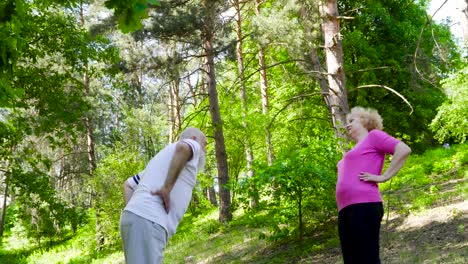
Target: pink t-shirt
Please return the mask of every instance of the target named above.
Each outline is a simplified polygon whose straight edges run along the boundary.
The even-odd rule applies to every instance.
[[[370,131],[366,138],[359,142],[355,147],[345,154],[343,158],[339,161],[337,166],[338,170],[338,178],[336,188],[336,199],[339,211],[345,207],[352,204],[372,202],[381,202],[382,200],[377,183],[361,181],[358,175],[362,172],[368,172],[377,175],[381,175],[386,153],[393,154],[396,146],[400,141],[390,136],[383,131],[375,129]]]

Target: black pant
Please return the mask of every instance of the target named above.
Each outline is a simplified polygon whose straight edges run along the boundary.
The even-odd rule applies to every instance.
[[[379,238],[381,221],[384,213],[382,202],[378,202],[374,203],[363,203],[350,205],[339,211],[338,224],[339,234],[344,263],[347,264],[380,264],[379,251]]]

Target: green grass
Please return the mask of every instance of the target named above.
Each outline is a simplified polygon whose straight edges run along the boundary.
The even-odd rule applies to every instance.
[[[428,151],[422,155],[412,155],[404,168],[392,181],[381,186],[385,202],[393,216],[387,223],[385,219],[382,233],[382,263],[465,263],[468,258],[466,235],[467,212],[453,210],[442,213],[452,216],[446,223],[432,222],[417,229],[401,230],[397,228],[414,215],[423,215],[432,209],[462,202],[468,200],[468,145],[464,144],[447,149],[436,149]],[[336,227],[336,215],[333,211],[326,223],[307,222],[303,240],[300,241],[295,233],[275,239],[273,226],[275,222],[267,207],[254,212],[248,212],[240,209],[235,212],[233,220],[228,224],[218,223],[218,211],[213,208],[200,215],[187,214],[180,225],[177,234],[169,240],[165,253],[165,263],[319,263],[336,264],[341,263],[341,258]],[[119,250],[111,250],[97,253],[93,250],[95,246],[93,222],[80,229],[76,236],[46,249],[40,249],[33,243],[25,239],[21,229],[16,227],[9,232],[0,246],[0,263],[68,263],[73,264],[96,263],[124,263],[123,253]]]
[[[448,149],[440,148],[426,151],[423,155],[411,155],[407,162],[400,172],[390,181],[380,185],[380,188],[388,205],[399,213],[405,215],[417,211],[421,211],[437,204],[456,202],[452,199],[460,200],[468,197],[468,156],[468,143],[461,145],[455,145]]]

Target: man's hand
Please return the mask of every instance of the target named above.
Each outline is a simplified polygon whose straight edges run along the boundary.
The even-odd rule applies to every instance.
[[[159,195],[163,201],[166,213],[169,213],[170,207],[170,194],[172,189],[175,184],[180,173],[189,160],[191,159],[193,154],[192,149],[187,143],[181,141],[177,143],[174,155],[171,161],[168,172],[165,182],[163,186],[160,190],[150,192],[154,195]]]
[[[163,188],[163,189],[156,191],[151,192],[152,195],[159,195],[161,198],[163,202],[166,213],[168,214],[170,209],[170,192]]]

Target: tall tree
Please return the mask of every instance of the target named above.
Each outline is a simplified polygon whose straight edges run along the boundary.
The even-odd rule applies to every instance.
[[[96,168],[96,161],[95,144],[93,128],[93,122],[92,118],[89,114],[82,118],[85,126],[86,134],[87,150],[89,165],[89,172],[91,176],[93,173]],[[82,63],[84,63],[83,78],[82,84],[84,89],[83,88],[85,98],[91,96],[90,89],[90,80],[89,67],[87,59]],[[81,29],[86,27],[85,23],[84,8],[85,3],[83,1],[79,1],[79,18]]]
[[[244,141],[246,163],[247,177],[252,179],[253,173],[253,163],[254,159],[251,141],[250,142],[250,137],[248,119],[248,104],[246,87],[245,72],[244,60],[243,47],[242,48],[243,42],[242,18],[240,0],[235,0],[234,5],[236,12],[236,52],[237,64],[240,86],[240,94],[242,117],[242,126],[245,132],[243,141]],[[253,191],[253,195],[251,198],[251,207],[255,207],[258,203],[255,190],[251,190]]]
[[[263,115],[267,116],[269,111],[269,91],[268,80],[266,71],[267,67],[265,59],[265,48],[263,44],[259,43],[258,48],[259,71],[260,79],[260,90],[262,106],[262,111]],[[273,145],[271,141],[271,131],[269,125],[266,130],[266,139],[267,161],[270,166],[274,160],[274,150]],[[262,0],[255,0],[255,13],[258,18],[261,14],[260,12],[261,8]]]
[[[203,33],[204,43],[203,41],[203,46],[206,58],[206,80],[208,85],[208,89],[212,126],[214,134],[217,164],[220,202],[220,209],[219,220],[222,222],[230,221],[232,218],[232,214],[230,210],[231,198],[230,191],[227,186],[229,178],[226,149],[223,131],[223,126],[219,108],[219,102],[216,84],[216,78],[214,60],[215,55],[213,46],[215,30],[214,26],[216,17],[217,16],[216,9],[219,4],[217,0],[204,0],[203,5],[205,9],[205,25]]]
[[[2,209],[0,219],[0,239],[3,238],[5,222],[5,218],[7,207],[7,201],[9,197],[9,184],[10,172],[6,170],[4,170],[9,168],[9,161],[5,162],[5,168],[0,169],[0,172],[4,174],[4,183],[5,185],[3,194]]]
[[[328,0],[323,2],[319,2],[321,15],[323,20],[322,27],[326,60],[328,87],[328,91],[324,93],[324,97],[330,112],[336,136],[339,138],[346,139],[344,127],[346,123],[346,115],[349,111],[346,87],[342,45],[341,43],[340,20],[337,3],[337,0]]]

